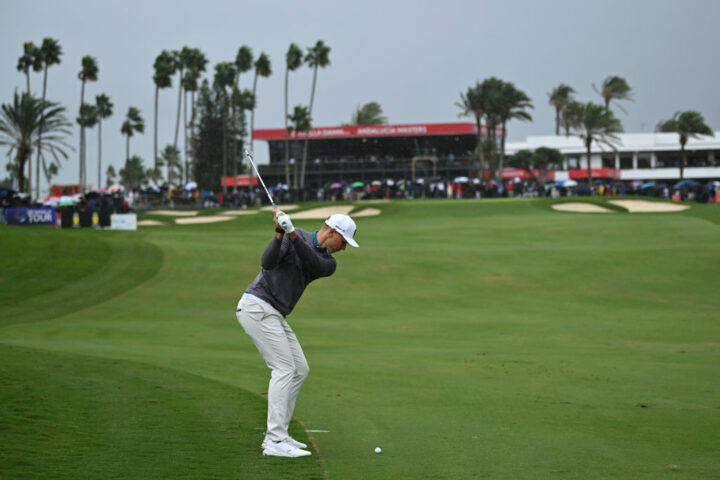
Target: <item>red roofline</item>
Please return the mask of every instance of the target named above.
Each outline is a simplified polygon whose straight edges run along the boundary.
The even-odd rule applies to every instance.
[[[428,136],[437,135],[477,135],[477,129],[474,123],[466,122],[457,122],[455,123],[422,124],[383,125],[359,126],[314,127],[307,136],[311,139],[357,138],[372,137]],[[253,133],[254,140],[285,140],[285,129],[255,129]],[[306,134],[299,132],[297,138],[305,138]],[[482,126],[484,135],[487,127]],[[296,138],[293,133],[290,138]]]

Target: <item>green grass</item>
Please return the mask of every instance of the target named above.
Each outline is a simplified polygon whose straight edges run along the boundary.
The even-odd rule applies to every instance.
[[[312,371],[299,399],[292,430],[296,438],[312,440],[314,457],[295,460],[263,458],[260,453],[269,372],[234,317],[235,302],[259,269],[259,257],[272,232],[271,220],[262,214],[214,224],[144,228],[137,232],[58,231],[53,229],[0,227],[0,354],[2,393],[0,408],[0,478],[90,478],[326,478],[337,479],[504,478],[718,478],[720,432],[720,207],[694,204],[687,212],[667,214],[566,214],[553,211],[548,200],[483,200],[479,201],[404,201],[373,205],[384,212],[378,217],[358,218],[360,249],[339,253],[337,274],[312,284],[289,319],[303,346]],[[319,221],[295,221],[300,228],[313,229]]]

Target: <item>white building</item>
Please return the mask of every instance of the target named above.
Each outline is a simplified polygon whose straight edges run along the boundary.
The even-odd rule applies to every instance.
[[[668,180],[679,179],[679,164],[681,160],[679,137],[677,133],[632,133],[618,135],[619,141],[614,144],[617,150],[613,151],[610,147],[593,142],[591,157],[591,169],[615,170],[614,177],[620,180]],[[557,148],[565,157],[563,168],[555,173],[555,180],[568,179],[568,171],[579,169],[587,169],[586,156],[586,148],[583,141],[577,136],[530,136],[523,142],[507,142],[505,155],[510,156],[522,149],[533,150],[540,147]],[[714,137],[689,138],[686,147],[687,165],[684,170],[684,178],[701,180],[706,179],[720,179],[720,132],[714,132]]]

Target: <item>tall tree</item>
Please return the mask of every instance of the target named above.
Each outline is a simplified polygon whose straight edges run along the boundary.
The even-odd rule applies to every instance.
[[[227,177],[227,133],[228,127],[227,123],[229,102],[227,89],[234,84],[235,74],[235,65],[231,62],[221,62],[215,66],[215,71],[214,84],[221,94],[222,122],[222,177]],[[227,193],[227,186],[224,182],[223,187],[223,193]]]
[[[538,185],[538,191],[542,194],[549,172],[553,169],[561,167],[564,158],[561,152],[556,149],[545,147],[540,147],[534,151],[522,149],[509,158],[509,165],[514,168],[518,168],[528,172]]]
[[[294,107],[293,113],[287,117],[291,124],[288,128],[287,134],[292,134],[295,139],[295,150],[297,151],[298,134],[302,133],[306,135],[312,128],[311,124],[312,120],[309,113],[309,108],[301,105],[299,105]],[[298,188],[298,162],[295,162],[293,176],[294,174],[293,183],[294,188]]]
[[[285,125],[285,173],[286,183],[290,185],[290,168],[289,155],[288,120],[289,116],[288,107],[289,85],[289,73],[298,69],[303,64],[303,53],[299,46],[292,42],[286,54],[286,67],[284,89],[284,105],[285,109],[284,113]]]
[[[237,178],[238,156],[238,134],[237,127],[238,123],[237,119],[238,111],[244,116],[242,93],[239,88],[240,75],[249,71],[253,68],[253,55],[250,47],[244,45],[239,48],[235,60],[236,75],[233,88],[232,117],[233,132],[232,151],[233,178]],[[235,186],[234,190],[238,189]]]
[[[102,186],[101,176],[102,166],[102,120],[110,117],[113,113],[114,106],[107,95],[103,93],[103,94],[96,96],[96,104],[95,104],[98,123],[98,165],[97,169],[98,175],[98,189]]]
[[[658,126],[657,131],[662,132],[676,132],[679,136],[679,142],[681,146],[681,159],[679,167],[680,181],[684,179],[684,169],[687,165],[687,160],[685,148],[689,138],[697,138],[701,135],[714,136],[714,133],[706,123],[701,113],[692,110],[676,112],[671,119],[661,122]]]
[[[109,165],[107,168],[106,173],[106,188],[110,187],[115,181],[117,174],[113,165]]]
[[[556,127],[555,134],[560,136],[561,116],[562,113],[573,100],[573,95],[575,91],[571,86],[561,83],[548,94],[549,98],[549,104],[555,108],[556,112],[556,120],[555,118]]]
[[[48,67],[60,63],[60,57],[62,54],[62,50],[57,40],[48,37],[44,39],[37,53],[40,61],[43,67],[43,81],[42,100],[46,101]],[[42,149],[38,147],[38,154],[36,160],[36,198],[40,197],[39,191],[40,183],[40,165],[42,162],[43,170],[49,187],[50,181],[49,172],[45,161],[41,154]],[[39,133],[38,142],[42,144],[42,128]]]
[[[18,58],[17,71],[24,73],[26,77],[26,93],[30,94],[30,68],[37,72],[42,70],[41,56],[40,55],[39,48],[32,42],[25,42],[23,46],[23,54]]]
[[[458,116],[471,116],[474,118],[477,132],[477,137],[475,153],[479,165],[478,170],[478,177],[484,180],[485,176],[485,162],[483,144],[482,126],[483,120],[487,114],[488,108],[487,98],[483,86],[479,81],[473,86],[469,87],[465,93],[460,92],[461,101],[455,104],[463,110]],[[355,117],[360,118],[359,110]]]
[[[500,121],[502,129],[502,136],[500,140],[500,153],[498,165],[498,175],[501,179],[505,154],[505,142],[507,134],[507,122],[514,119],[525,121],[532,121],[532,117],[526,110],[534,108],[528,96],[521,90],[517,89],[512,82],[503,82],[502,88],[500,92],[499,102],[496,106],[496,113]]]
[[[121,127],[121,133],[126,136],[126,149],[125,164],[127,168],[130,157],[130,139],[134,134],[135,132],[143,134],[145,125],[140,111],[136,107],[130,106],[126,115],[126,118]]]
[[[257,81],[258,77],[262,77],[267,78],[272,75],[272,71],[270,59],[266,53],[262,52],[255,62],[254,67],[255,72],[254,76],[252,93],[253,97],[253,107],[251,111],[250,140],[250,150],[253,150],[254,132],[254,112],[257,105]]]
[[[188,65],[183,87],[186,92],[191,91],[191,113],[190,128],[191,136],[194,135],[196,112],[196,92],[198,88],[198,81],[205,70],[208,60],[200,49],[193,48],[191,57],[189,65]],[[186,170],[185,168],[186,175],[189,175],[188,160],[188,143],[186,138],[185,152]],[[194,151],[191,147],[192,167],[194,176],[196,159]],[[187,120],[185,118],[185,129],[188,130]]]
[[[609,110],[611,100],[625,100],[632,101],[633,91],[624,78],[617,76],[607,76],[602,83],[601,88],[598,88],[593,82],[593,88],[597,93],[603,97],[606,110]],[[627,113],[625,109],[620,105],[617,106],[624,112]]]
[[[185,70],[191,66],[195,55],[194,49],[185,46],[179,51],[173,51],[174,66],[178,74],[178,100],[176,121],[173,146],[177,149],[180,122],[181,110],[183,94]]]
[[[565,130],[565,136],[568,137],[570,136],[570,130],[578,127],[579,120],[578,113],[578,109],[583,104],[577,101],[573,100],[569,104],[565,106],[561,113],[561,122],[562,126]]]
[[[195,159],[194,178],[199,188],[212,190],[216,189],[218,180],[222,175],[222,165],[218,160],[222,155],[222,96],[216,87],[212,89],[207,80],[204,80],[198,91],[197,102],[197,125],[191,141]]]
[[[372,101],[357,107],[351,118],[350,125],[380,125],[388,123],[387,117],[383,115],[382,107],[378,102]]]
[[[67,159],[66,149],[72,149],[65,139],[70,133],[69,128],[71,124],[64,115],[65,108],[56,103],[39,99],[25,93],[19,95],[16,90],[12,104],[3,104],[0,113],[0,145],[9,147],[7,154],[13,160],[19,185],[18,189],[23,192],[28,191],[24,174],[25,164],[31,157],[34,148],[42,149],[53,157],[58,165],[61,157]],[[37,141],[41,128],[45,133],[45,140],[41,143]]]
[[[149,171],[144,168],[143,163],[143,159],[136,155],[134,155],[127,159],[124,167],[119,170],[120,182],[130,188],[139,187],[148,180],[148,175]]]
[[[180,153],[178,149],[172,145],[167,145],[162,152],[161,157],[162,162],[164,163],[168,170],[168,182],[171,186],[176,178],[182,181],[182,171],[183,173],[182,164],[180,158]]]
[[[76,120],[81,127],[81,138],[80,142],[81,154],[81,158],[86,159],[86,146],[85,129],[94,127],[98,120],[97,117],[97,110],[95,105],[87,104],[83,104],[80,109],[79,114]],[[82,171],[82,175],[80,180],[80,184],[83,191],[87,188],[87,165],[85,164]]]
[[[506,82],[496,77],[489,77],[482,82],[480,90],[483,97],[486,103],[486,121],[488,137],[489,155],[489,163],[490,175],[495,179],[499,170],[500,160],[498,153],[497,128],[502,124],[502,120],[501,116],[506,108],[504,99]]]
[[[159,90],[172,87],[172,76],[175,72],[175,58],[172,52],[164,50],[156,57],[154,64],[154,72],[153,79],[155,86],[154,121],[153,165],[153,172],[157,175],[158,167],[158,116],[159,94]],[[153,181],[157,181],[156,177]]]
[[[308,47],[305,59],[306,64],[313,69],[313,78],[308,113],[311,118],[312,114],[317,81],[318,68],[324,68],[330,65],[329,55],[331,48],[324,44],[323,40],[318,40],[314,46]],[[300,188],[304,188],[305,180],[306,163],[307,159],[309,138],[306,136],[304,140],[303,151],[302,164],[300,180]]]
[[[587,163],[588,186],[589,192],[592,185],[591,154],[591,147],[593,142],[605,145],[616,151],[615,145],[619,140],[616,134],[623,131],[622,125],[619,119],[614,116],[613,112],[609,110],[601,105],[590,102],[583,104],[577,104],[577,125],[576,127],[578,136],[582,139],[586,147]]]
[[[89,55],[87,55],[82,58],[80,71],[77,76],[81,81],[81,90],[80,117],[84,116],[82,110],[85,104],[84,100],[85,86],[86,82],[91,81],[97,81],[98,77],[98,68],[96,59]],[[84,192],[85,187],[83,180],[86,176],[86,162],[84,145],[85,133],[84,132],[86,121],[79,121],[80,127],[79,168],[79,183]]]

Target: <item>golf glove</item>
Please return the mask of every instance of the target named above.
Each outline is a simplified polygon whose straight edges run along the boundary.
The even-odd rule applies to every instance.
[[[278,212],[278,214],[276,218],[279,225],[284,230],[286,234],[290,234],[295,231],[295,229],[291,221],[290,217],[286,214],[282,212]]]

